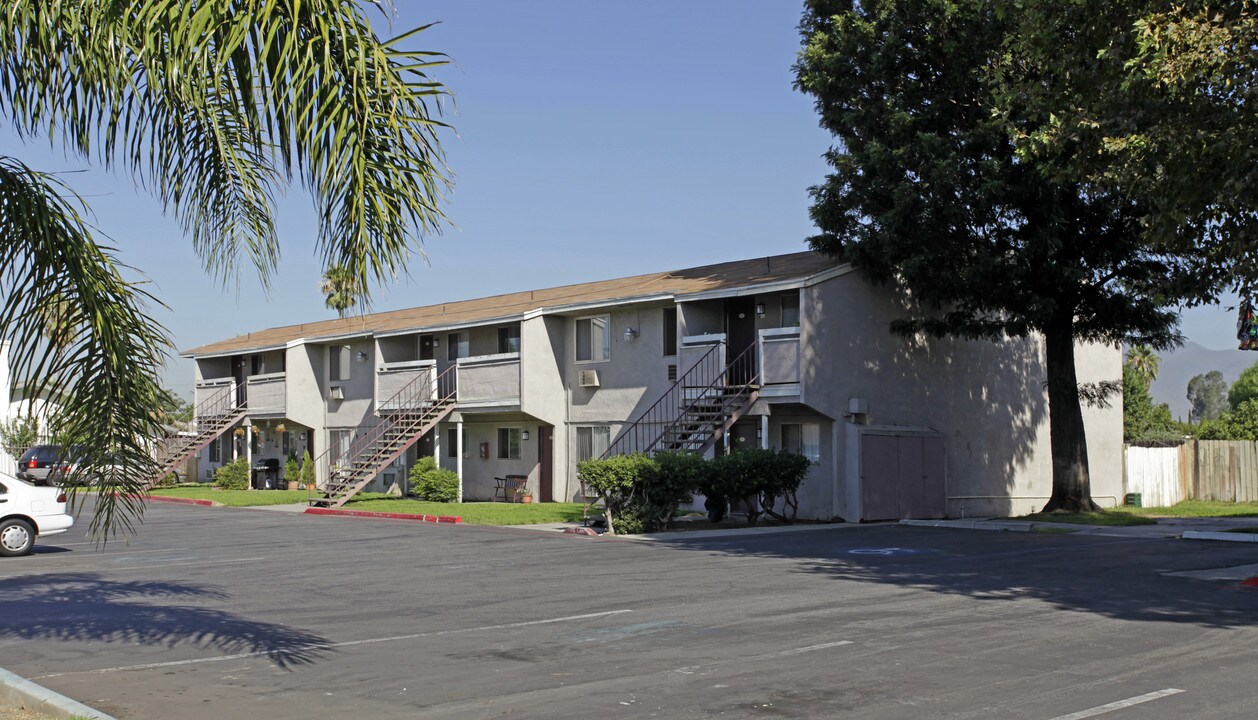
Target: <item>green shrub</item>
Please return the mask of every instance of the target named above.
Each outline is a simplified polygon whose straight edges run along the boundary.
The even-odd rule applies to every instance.
[[[454,471],[438,468],[433,458],[423,458],[411,469],[410,478],[411,492],[419,498],[427,501],[448,503],[458,501],[459,487],[459,477]]]
[[[224,490],[244,490],[248,488],[250,476],[250,466],[246,458],[241,457],[217,469],[215,473],[215,487]]]
[[[578,463],[578,472],[588,489],[593,490],[603,500],[610,528],[615,533],[633,533],[649,529],[651,524],[644,515],[651,513],[642,496],[642,487],[656,474],[658,466],[653,459],[641,453],[628,455],[617,455],[604,459],[591,459]]]
[[[15,461],[20,459],[27,449],[37,444],[39,438],[38,431],[38,422],[33,416],[28,415],[24,416],[15,416],[0,424],[0,443],[5,453],[11,456]]]
[[[176,472],[172,472],[157,481],[154,485],[154,487],[164,488],[175,487],[178,483],[178,476]]]
[[[429,454],[425,454],[425,456],[415,460],[415,466],[410,468],[410,477],[417,477],[429,471],[437,470],[437,459]]]
[[[718,521],[724,514],[723,510],[731,500],[739,501],[748,508],[748,524],[755,526],[761,512],[788,523],[794,521],[798,508],[797,491],[806,475],[810,462],[805,456],[771,449],[750,448],[736,451],[711,461],[709,470],[697,486],[698,491],[709,498],[709,516]],[[777,507],[780,501],[782,505],[780,512]]]
[[[299,472],[300,484],[307,486],[315,484],[315,472],[314,463],[309,451],[304,451],[303,458]]]
[[[286,482],[297,483],[301,484],[301,465],[295,454],[291,454],[286,461],[284,471],[284,478]]]
[[[767,472],[762,479],[764,483],[759,490],[759,498],[760,506],[767,515],[791,524],[795,520],[798,509],[797,491],[807,475],[811,462],[807,457],[791,452],[768,450],[764,461]],[[778,501],[782,503],[781,512],[778,511]]]

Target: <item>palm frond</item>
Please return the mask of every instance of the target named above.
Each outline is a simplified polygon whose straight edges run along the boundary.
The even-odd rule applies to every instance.
[[[157,378],[169,344],[162,328],[146,314],[145,306],[155,301],[143,288],[124,279],[111,251],[96,244],[79,211],[82,205],[69,189],[51,177],[31,170],[12,158],[0,158],[0,294],[5,298],[0,308],[0,333],[12,341],[12,370],[16,381],[27,385],[35,396],[47,391],[62,398],[55,430],[60,441],[79,446],[85,461],[70,478],[72,484],[82,484],[99,491],[90,530],[101,540],[122,531],[129,532],[142,516],[143,505],[137,496],[156,469],[148,444],[161,429],[155,412],[162,390]],[[54,342],[46,342],[51,306],[56,306]]]

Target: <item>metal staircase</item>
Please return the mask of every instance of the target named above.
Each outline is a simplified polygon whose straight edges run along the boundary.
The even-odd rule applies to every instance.
[[[150,487],[162,479],[243,418],[246,412],[247,401],[238,402],[236,383],[230,383],[211,394],[199,403],[194,412],[193,431],[188,434],[173,434],[162,440],[155,460],[159,470],[148,483]]]
[[[345,448],[331,447],[315,460],[316,486],[309,501],[312,506],[338,508],[370,483],[376,476],[424,435],[429,432],[455,408],[457,393],[456,366],[452,365],[438,375],[431,371],[422,375],[379,406],[380,423],[362,430]]]
[[[717,343],[677,380],[667,392],[618,436],[601,457],[640,452],[650,455],[660,452],[689,452],[704,454],[714,447],[759,397],[760,379],[756,361],[758,345],[749,346],[730,362],[724,363],[724,343]]]

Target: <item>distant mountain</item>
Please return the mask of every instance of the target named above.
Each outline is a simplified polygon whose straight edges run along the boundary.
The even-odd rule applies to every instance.
[[[1193,376],[1215,370],[1220,370],[1229,386],[1243,370],[1258,362],[1258,352],[1233,349],[1221,350],[1210,349],[1192,342],[1186,342],[1183,346],[1173,351],[1162,353],[1158,376],[1151,386],[1151,393],[1155,401],[1168,403],[1175,418],[1186,421],[1189,415],[1190,405],[1186,397],[1188,382]]]

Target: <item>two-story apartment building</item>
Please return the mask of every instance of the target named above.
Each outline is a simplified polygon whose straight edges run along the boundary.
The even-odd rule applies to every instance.
[[[800,495],[800,517],[857,520],[1008,513],[1039,509],[1050,492],[1051,472],[1042,346],[1037,338],[998,343],[899,337],[888,330],[906,300],[892,289],[871,286],[848,266],[805,252],[267,329],[188,350],[183,354],[195,360],[198,405],[234,405],[201,453],[203,473],[236,456],[279,459],[308,450],[319,459],[320,483],[335,483],[338,471],[364,478],[357,486],[380,491],[397,484],[420,455],[431,455],[461,476],[464,499],[491,499],[497,476],[523,475],[539,501],[579,499],[576,462],[606,452],[687,448],[710,454],[747,446],[780,447],[807,455],[814,462]],[[1084,408],[1095,498],[1112,505],[1121,491],[1122,407]],[[1081,383],[1121,377],[1118,347],[1082,345],[1076,349]]]

